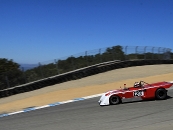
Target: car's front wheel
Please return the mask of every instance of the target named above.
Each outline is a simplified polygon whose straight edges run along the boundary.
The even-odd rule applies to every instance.
[[[109,99],[110,104],[113,105],[119,104],[121,101],[120,97],[116,95],[112,95]]]
[[[163,100],[167,98],[167,92],[164,88],[161,88],[157,89],[157,90],[155,94],[156,98],[156,99],[161,100]]]

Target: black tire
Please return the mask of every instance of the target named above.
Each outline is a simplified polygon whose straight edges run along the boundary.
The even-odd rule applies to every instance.
[[[112,95],[109,99],[110,105],[116,105],[120,103],[121,101],[120,97],[115,95]]]
[[[167,92],[164,88],[161,88],[157,89],[155,94],[156,98],[156,99],[161,100],[163,100],[167,98]]]

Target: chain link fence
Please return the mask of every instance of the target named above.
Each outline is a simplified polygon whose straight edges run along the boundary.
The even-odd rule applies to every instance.
[[[120,45],[106,48],[95,49],[97,50],[85,51],[86,52],[76,54],[66,57],[59,58],[52,60],[44,62],[40,62],[36,65],[33,65],[30,69],[29,67],[23,68],[22,67],[20,71],[11,71],[0,74],[0,79],[2,79],[0,82],[0,90],[1,90],[24,84],[38,80],[46,78],[57,75],[85,67],[105,62],[118,60],[117,61],[133,60],[144,59],[153,59],[168,60],[173,59],[173,56],[171,52],[171,49],[167,48],[158,47],[140,46],[118,46]]]

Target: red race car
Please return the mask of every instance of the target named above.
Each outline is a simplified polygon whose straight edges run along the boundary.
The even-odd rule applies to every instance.
[[[173,88],[173,82],[159,82],[150,84],[143,81],[139,81],[141,82],[135,82],[133,87],[126,88],[126,84],[124,84],[124,89],[121,89],[109,91],[105,93],[101,96],[100,100],[98,101],[100,106],[107,105],[115,105],[121,103],[122,103],[123,100],[128,99],[138,99],[143,100],[154,99],[163,100],[167,98],[167,92],[172,86]]]

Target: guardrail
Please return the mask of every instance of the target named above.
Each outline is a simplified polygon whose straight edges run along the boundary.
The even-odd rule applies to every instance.
[[[94,65],[93,65],[79,69],[62,74],[46,78],[36,81],[25,84],[10,88],[6,89],[0,91],[0,98],[6,97],[17,94],[25,92],[33,91],[34,90],[44,88],[44,87],[52,85],[57,84],[68,81],[73,80],[79,79],[85,77],[96,74],[108,71],[110,70],[122,68],[134,66],[150,65],[159,64],[173,64],[173,60],[131,60],[125,61],[113,60],[115,61],[106,62]]]
[[[140,60],[164,60],[173,59],[173,53],[171,53],[171,49],[167,48],[158,47],[140,46],[121,46],[117,45],[112,47],[96,49],[97,50],[86,51],[82,53],[76,54],[66,57],[61,58],[57,58],[57,59],[44,62],[40,62],[36,65],[32,65],[32,68],[21,68],[21,70],[12,70],[8,72],[0,73],[0,90],[8,89],[19,85],[25,84],[36,81],[53,76],[59,75],[76,70],[82,68],[94,65],[101,64],[104,62],[114,61],[117,60],[124,61],[137,59]]]

